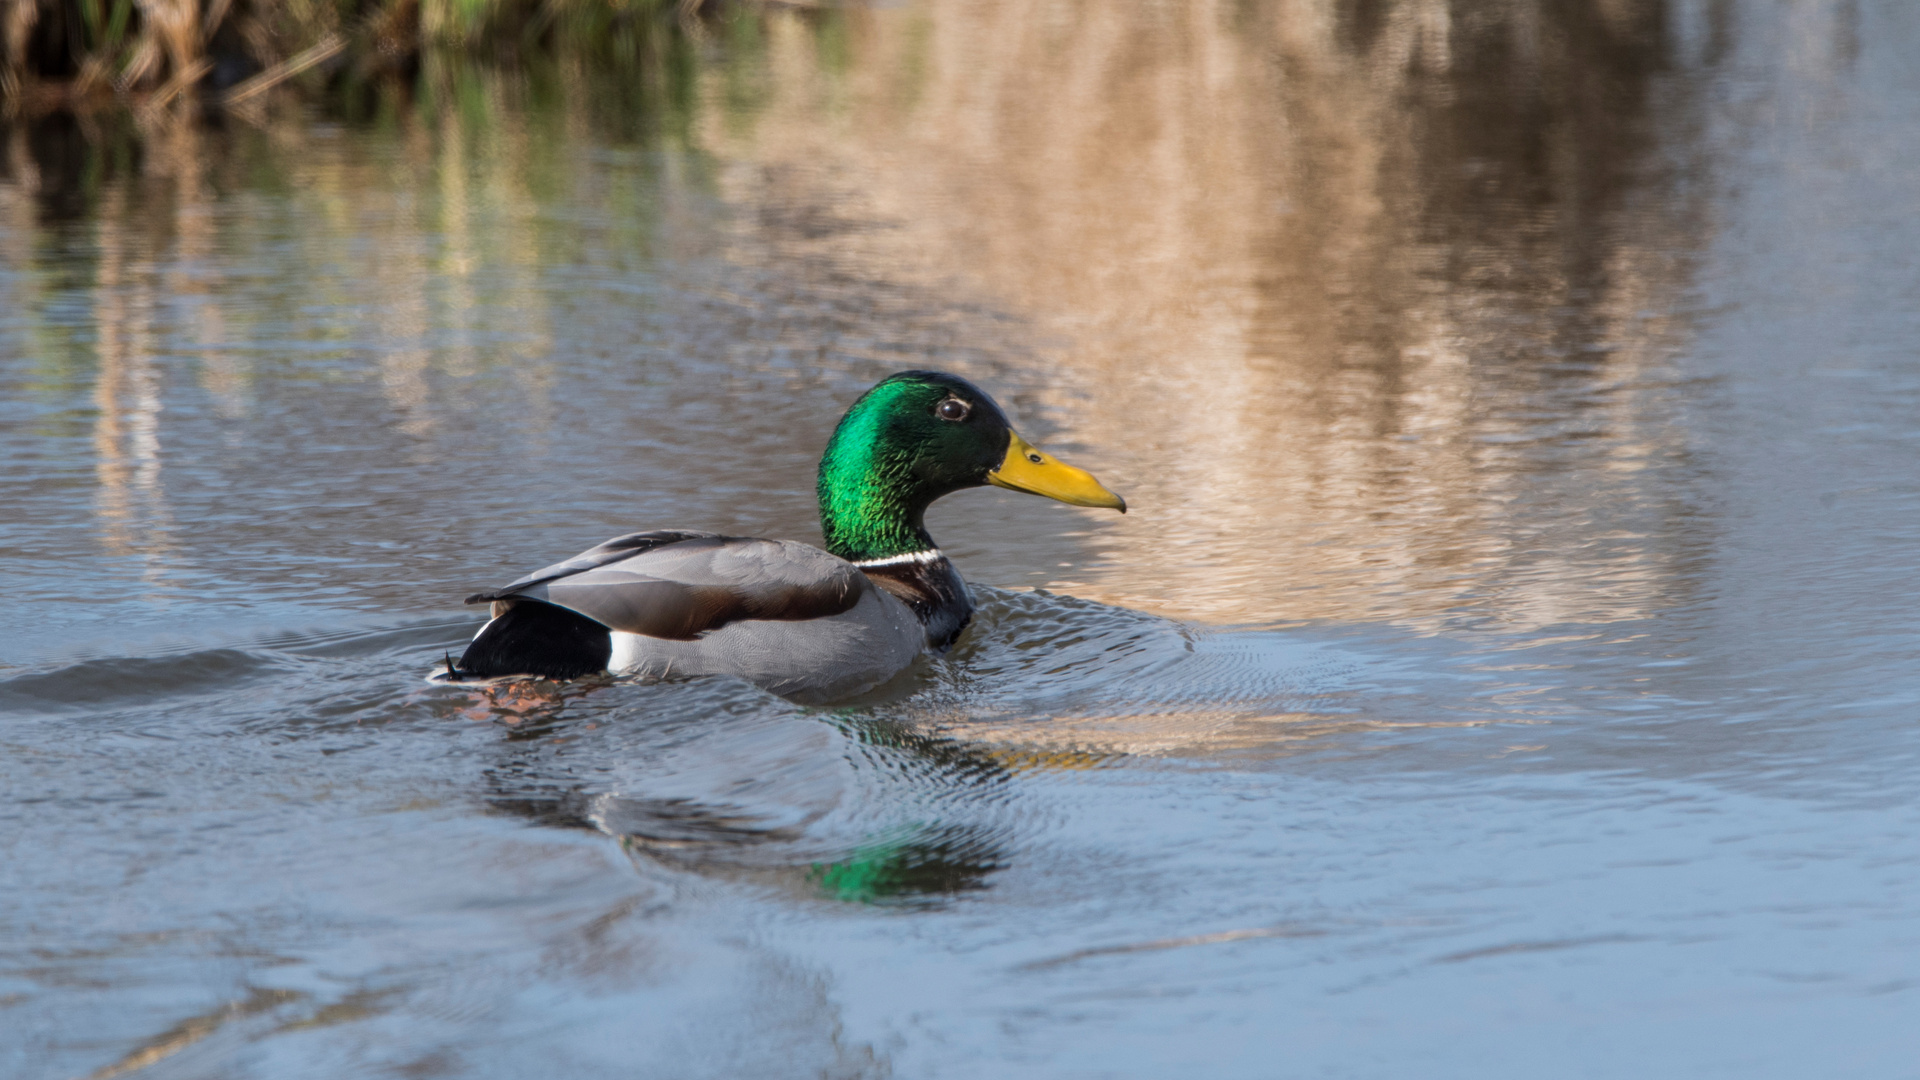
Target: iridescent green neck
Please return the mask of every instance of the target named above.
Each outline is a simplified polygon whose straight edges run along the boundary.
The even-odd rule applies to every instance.
[[[870,560],[932,549],[936,546],[923,525],[924,511],[932,499],[913,474],[913,454],[889,428],[888,418],[905,387],[887,382],[873,389],[841,420],[821,460],[817,483],[822,525],[828,552],[850,561]]]

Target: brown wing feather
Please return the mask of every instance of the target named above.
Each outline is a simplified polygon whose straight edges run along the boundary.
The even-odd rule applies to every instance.
[[[592,571],[544,585],[547,601],[579,612],[616,630],[675,640],[691,640],[734,621],[750,619],[800,621],[837,615],[854,607],[863,591],[859,577],[816,583],[784,583],[747,587],[695,584],[646,578],[617,571]]]

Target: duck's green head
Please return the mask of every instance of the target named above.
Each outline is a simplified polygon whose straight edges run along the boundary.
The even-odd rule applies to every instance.
[[[923,525],[924,511],[933,501],[956,490],[989,484],[1042,495],[1075,505],[1126,510],[1124,500],[1101,485],[1091,474],[1053,459],[1021,439],[991,397],[961,377],[930,371],[907,371],[892,375],[863,394],[841,419],[822,458],[817,482],[827,550],[852,561],[867,560],[931,549],[935,546]]]

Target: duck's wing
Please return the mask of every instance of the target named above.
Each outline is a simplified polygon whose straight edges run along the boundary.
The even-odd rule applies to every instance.
[[[466,602],[536,600],[577,612],[613,630],[672,640],[691,640],[738,620],[799,621],[837,616],[853,608],[872,584],[856,567],[817,548],[792,542],[697,533],[664,531],[624,535],[496,590],[472,594]]]
[[[577,555],[517,579],[501,589],[472,594],[464,602],[471,604],[506,598],[526,587],[589,570],[649,552],[665,546],[692,540],[725,539],[718,534],[707,532],[672,530],[658,530],[626,534],[606,541]]]

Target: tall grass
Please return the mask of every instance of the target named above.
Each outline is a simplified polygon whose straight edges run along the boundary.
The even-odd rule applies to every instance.
[[[0,0],[0,107],[13,114],[127,104],[152,107],[197,93],[211,103],[241,104],[290,79],[316,84],[335,78],[409,72],[428,47],[451,47],[513,55],[560,45],[615,52],[662,33],[700,33],[700,20],[713,18],[725,0]]]

